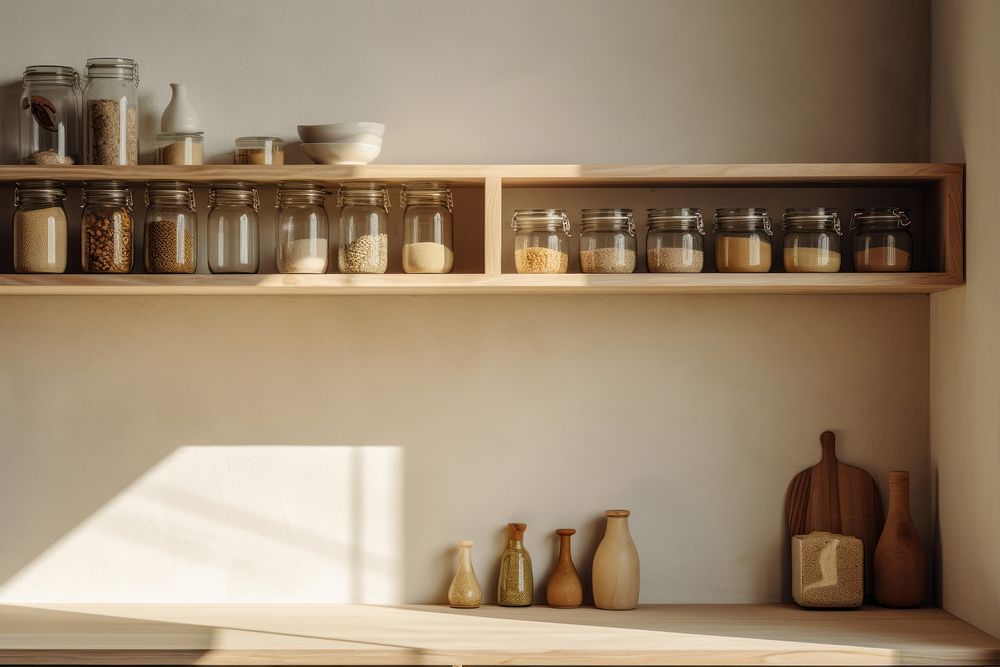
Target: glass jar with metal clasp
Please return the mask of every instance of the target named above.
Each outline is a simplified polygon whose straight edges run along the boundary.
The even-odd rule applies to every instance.
[[[145,194],[146,210],[144,230],[144,265],[147,273],[168,274],[189,274],[197,272],[197,218],[194,188],[190,183],[173,181],[148,183]]]
[[[403,210],[404,227],[403,234],[402,265],[404,273],[438,274],[450,273],[454,265],[453,238],[453,197],[448,184],[429,182],[404,184],[400,193],[400,203]]]
[[[519,209],[514,212],[511,224],[514,231],[514,261],[516,273],[524,274],[560,274],[568,272],[569,254],[570,219],[564,209]]]
[[[841,265],[841,242],[842,232],[841,223],[836,209],[825,207],[814,208],[789,208],[785,210],[783,218],[784,239],[783,244],[783,263],[786,272],[839,272]]]
[[[752,207],[750,208],[721,208],[716,210],[714,223],[716,267],[719,272],[752,273],[770,271],[772,263],[772,242],[773,232],[767,208]]]
[[[390,205],[388,191],[385,183],[365,182],[342,183],[338,191],[338,204],[340,208],[339,225],[338,267],[342,273],[357,274],[381,274],[386,272],[388,264],[388,209]]]
[[[704,261],[704,243],[705,231],[703,218],[700,208],[673,208],[647,209],[648,224],[646,242],[648,271],[654,273],[695,273],[703,271]]]
[[[912,221],[909,215],[909,210],[901,208],[868,208],[856,210],[852,216],[851,229],[856,231],[854,239],[854,254],[855,272],[905,272],[912,269],[913,239],[909,229]]]
[[[607,209],[585,209],[581,211],[580,252],[580,265],[582,273],[634,273],[636,262],[636,235],[632,209],[609,208]]]
[[[208,229],[209,270],[213,273],[257,273],[259,266],[259,198],[255,184],[243,182],[222,182],[211,184],[209,196]]]

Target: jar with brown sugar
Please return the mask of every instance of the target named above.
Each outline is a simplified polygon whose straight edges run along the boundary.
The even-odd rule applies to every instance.
[[[841,265],[841,243],[842,231],[837,209],[822,207],[815,208],[790,208],[785,210],[783,218],[784,241],[783,246],[783,264],[786,272],[816,272],[820,273],[839,272]]]
[[[772,264],[772,241],[773,233],[767,208],[754,207],[750,208],[717,208],[714,218],[716,268],[719,272],[736,273],[750,273],[769,272]]]
[[[908,210],[901,208],[870,208],[856,210],[852,218],[851,229],[856,230],[854,241],[854,253],[855,271],[860,272],[905,272],[911,270],[913,247],[913,240],[909,228],[911,221]]]

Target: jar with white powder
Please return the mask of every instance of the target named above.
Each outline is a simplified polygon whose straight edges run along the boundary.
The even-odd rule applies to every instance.
[[[431,182],[404,184],[400,194],[400,204],[404,211],[404,237],[402,255],[402,265],[404,273],[435,274],[450,273],[454,265],[453,242],[453,199],[448,184]]]
[[[330,193],[321,182],[288,182],[279,184],[276,197],[276,268],[280,273],[321,274],[327,271],[329,260],[329,220],[324,204]]]

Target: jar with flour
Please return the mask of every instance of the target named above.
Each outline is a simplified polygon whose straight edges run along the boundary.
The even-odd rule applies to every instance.
[[[324,204],[330,193],[321,182],[282,182],[278,188],[276,198],[276,265],[279,273],[321,274],[326,272],[329,264],[329,220]]]

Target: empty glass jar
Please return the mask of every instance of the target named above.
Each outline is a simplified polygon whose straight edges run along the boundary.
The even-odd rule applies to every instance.
[[[913,241],[912,236],[908,228],[911,223],[908,210],[900,208],[869,208],[856,210],[852,218],[851,229],[857,229],[854,240],[854,256],[855,270],[859,272],[905,272],[910,270],[912,265]]]
[[[842,230],[837,210],[832,208],[819,207],[815,208],[790,208],[785,210],[783,218],[784,241],[783,246],[783,264],[786,272],[838,272],[841,267],[841,244]]]
[[[442,183],[415,183],[403,185],[400,195],[400,204],[404,211],[404,236],[402,256],[403,272],[408,273],[438,274],[451,272],[454,264],[453,243],[453,203],[452,194],[448,186]]]
[[[611,209],[584,209],[581,213],[580,252],[580,264],[582,273],[633,273],[636,263],[636,237],[632,209]]]
[[[276,199],[276,269],[281,273],[320,274],[327,272],[329,262],[329,221],[324,202],[330,193],[321,182],[289,182],[279,184]]]
[[[769,272],[772,262],[772,249],[771,238],[773,234],[768,209],[756,207],[754,208],[721,208],[716,210],[714,229],[715,233],[716,267],[719,272]]]
[[[144,264],[147,273],[168,274],[194,274],[197,267],[197,216],[194,190],[191,183],[168,181],[148,183],[145,194],[146,212],[144,231]]]
[[[568,269],[569,253],[570,220],[565,210],[559,209],[521,209],[515,211],[511,223],[514,230],[514,256],[516,272],[526,274],[547,274],[566,273]]]
[[[63,273],[67,268],[67,218],[64,206],[66,191],[64,184],[54,181],[44,180],[19,183],[15,186],[14,197],[15,210],[13,220],[13,256],[14,270],[19,273]]]
[[[703,271],[704,261],[704,239],[705,233],[703,217],[700,208],[663,208],[647,210],[648,228],[646,242],[648,271],[654,273],[696,273]]]
[[[92,58],[87,61],[87,84],[84,91],[85,139],[85,155],[87,164],[100,165],[138,165],[138,144],[139,124],[138,101],[138,65],[134,60],[126,58]]]
[[[119,181],[85,183],[82,192],[83,213],[81,224],[81,259],[83,271],[93,273],[129,273],[133,267],[134,259],[133,236],[134,232],[133,203],[131,191],[127,183]]]
[[[372,182],[354,182],[341,184],[338,194],[338,204],[340,208],[338,262],[339,269],[342,273],[359,274],[385,274],[388,262],[388,219],[389,197],[385,184]]]
[[[208,230],[208,265],[211,273],[257,273],[259,266],[259,224],[258,219],[259,199],[255,184],[242,182],[212,183],[209,195]]]
[[[23,75],[19,122],[20,128],[20,158],[21,164],[56,165],[71,165],[80,161],[79,129],[80,123],[80,95],[79,76],[74,68],[55,65],[34,65],[26,68]]]

